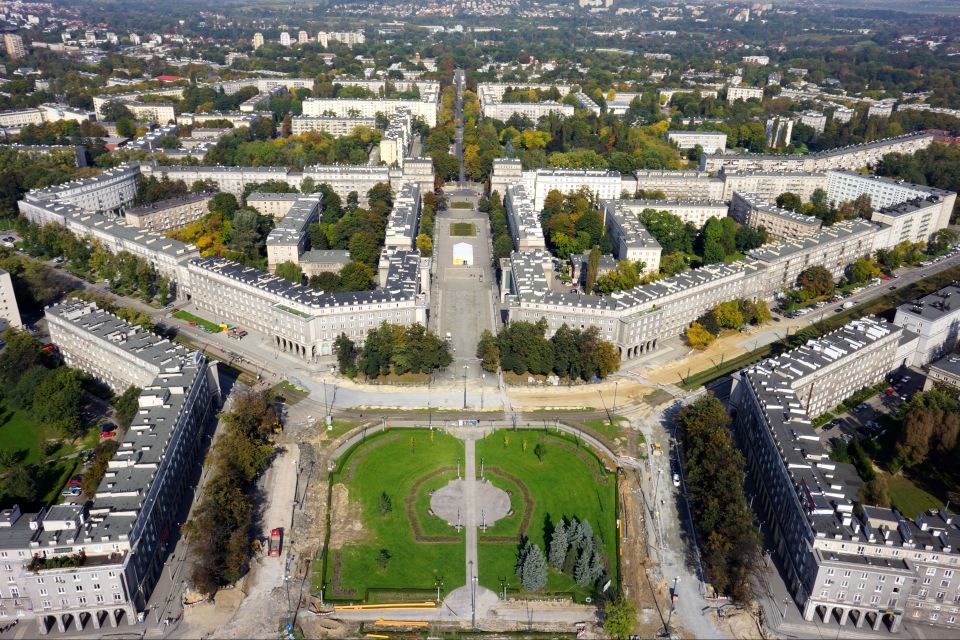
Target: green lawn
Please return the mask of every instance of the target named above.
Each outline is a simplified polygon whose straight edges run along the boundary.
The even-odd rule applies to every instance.
[[[456,201],[450,203],[449,207],[453,209],[471,209],[473,206],[473,204],[467,201]]]
[[[507,478],[492,472],[486,473],[492,484],[510,492],[514,515],[496,524],[485,533],[480,533],[479,558],[479,583],[495,591],[499,591],[501,578],[506,579],[508,591],[520,588],[514,569],[524,513],[530,509],[526,534],[532,542],[545,548],[545,527],[563,518],[588,520],[603,543],[608,563],[608,575],[617,583],[616,506],[616,480],[614,475],[606,471],[587,447],[577,445],[573,438],[548,432],[500,430],[477,443],[477,455],[484,460],[485,468],[506,473]],[[570,595],[580,602],[591,590],[579,588],[570,576],[551,569],[546,590],[552,593]],[[483,542],[492,536],[511,536],[511,542]],[[533,451],[538,441],[545,449],[541,462]],[[529,505],[517,481],[525,485],[533,506]]]
[[[325,577],[328,598],[338,597],[356,601],[367,597],[369,588],[394,592],[407,589],[434,590],[437,576],[444,578],[444,590],[449,591],[465,583],[465,554],[463,536],[426,511],[430,502],[426,497],[427,491],[441,487],[454,477],[458,459],[462,462],[464,453],[462,442],[440,431],[418,430],[396,430],[378,434],[359,445],[344,459],[332,478],[334,483],[343,482],[348,486],[350,502],[358,501],[362,512],[364,539],[329,551]],[[414,516],[423,536],[445,536],[454,538],[455,542],[416,541],[406,505],[407,500],[412,500]],[[392,508],[385,516],[380,513],[380,497],[383,492],[391,498]],[[384,568],[378,562],[381,548],[388,550],[390,558]],[[356,594],[353,598],[336,593],[352,589]],[[339,590],[332,584],[339,565]],[[448,468],[433,477],[429,474]]]
[[[69,442],[63,442],[47,456],[43,455],[42,446],[47,439],[46,430],[32,419],[30,415],[20,411],[11,410],[4,402],[0,402],[0,448],[14,453],[18,463],[29,465],[38,465],[36,478],[40,494],[37,505],[20,505],[25,508],[44,506],[59,500],[64,485],[79,464],[77,459],[64,460],[56,463],[48,462],[73,453],[84,447],[93,446],[90,441],[98,436],[93,433],[75,445]],[[4,499],[0,490],[0,502]],[[1,474],[7,469],[0,469]]]
[[[476,235],[476,227],[474,223],[459,222],[455,222],[450,224],[450,236],[456,236],[471,237]]]
[[[943,501],[919,487],[908,478],[901,476],[887,476],[888,492],[893,507],[897,509],[904,517],[912,519],[919,513],[931,509],[943,508]]]
[[[183,310],[179,310],[173,314],[173,317],[188,322],[192,322],[214,333],[218,333],[222,331],[222,329],[219,325]]]

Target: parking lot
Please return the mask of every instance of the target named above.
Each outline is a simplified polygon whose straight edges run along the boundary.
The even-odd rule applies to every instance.
[[[883,417],[894,413],[918,391],[922,390],[926,377],[923,372],[910,369],[887,376],[889,387],[849,410],[837,416],[819,430],[822,443],[829,449],[833,447],[831,441],[837,439],[849,441],[855,438],[881,435],[885,429]]]

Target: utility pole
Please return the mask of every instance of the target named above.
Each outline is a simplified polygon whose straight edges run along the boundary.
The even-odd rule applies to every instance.
[[[675,609],[675,603],[677,599],[676,587],[680,579],[679,575],[674,578],[674,583],[670,593],[671,598],[670,609],[665,627],[666,634],[668,638],[672,635],[670,629],[672,617]]]

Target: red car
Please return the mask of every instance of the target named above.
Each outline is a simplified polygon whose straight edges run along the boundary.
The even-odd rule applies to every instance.
[[[117,436],[116,431],[106,431],[108,432],[103,432],[99,435],[101,439],[106,439],[111,438]]]

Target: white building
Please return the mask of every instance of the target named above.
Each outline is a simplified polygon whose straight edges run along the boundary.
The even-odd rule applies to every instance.
[[[723,200],[687,200],[631,199],[617,200],[617,207],[626,211],[630,211],[635,217],[647,209],[667,212],[677,216],[685,222],[689,222],[699,229],[712,217],[720,219],[726,217],[728,212],[728,206]]]
[[[667,131],[667,142],[676,143],[678,149],[684,150],[693,149],[699,145],[705,153],[722,153],[726,147],[727,137],[725,133],[708,131]]]
[[[291,121],[291,134],[298,135],[313,131],[325,132],[335,137],[350,136],[357,127],[368,127],[372,129],[376,129],[376,119],[371,117],[357,117],[317,116],[292,116]]]
[[[864,194],[869,195],[873,208],[881,208],[896,205],[907,201],[935,196],[955,200],[956,194],[935,188],[853,171],[833,170],[826,172],[826,188],[828,200],[837,204],[853,200]],[[951,210],[955,201],[949,201],[948,205]]]
[[[538,210],[534,208],[533,203],[523,184],[514,184],[506,187],[503,199],[508,225],[510,229],[514,247],[518,251],[541,250],[546,248],[543,230],[539,219]]]
[[[662,248],[639,220],[638,213],[623,200],[605,200],[600,203],[604,214],[604,224],[609,233],[614,245],[614,252],[618,260],[628,260],[632,262],[642,262],[644,265],[643,274],[658,273]]]
[[[252,45],[255,50],[261,48],[265,43],[263,34],[259,32],[254,34],[252,41]]]
[[[280,41],[281,46],[290,47],[292,43],[291,35],[285,31],[280,33]]]
[[[764,93],[764,88],[741,85],[736,86],[729,86],[727,89],[727,101],[732,104],[737,100],[745,100],[756,99],[762,101]]]
[[[923,366],[941,357],[953,353],[960,336],[960,286],[953,283],[940,290],[899,306],[894,317],[894,323],[919,336],[919,340],[915,360],[911,363],[915,366]]]
[[[810,127],[818,133],[823,133],[826,125],[826,116],[821,112],[810,110],[800,113],[800,122],[805,125]]]
[[[0,270],[0,332],[9,328],[18,328],[22,326],[22,322],[13,286],[11,275],[5,270]]]

